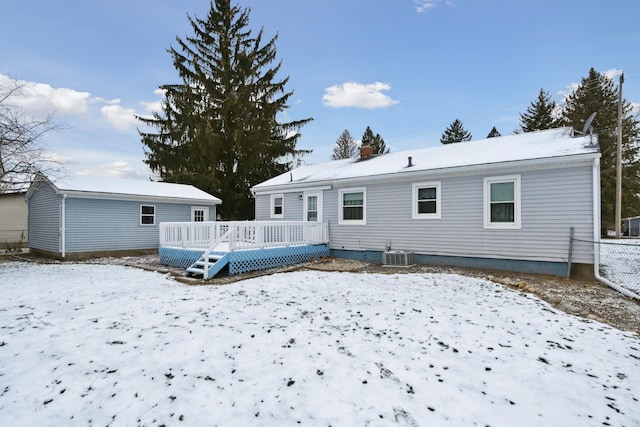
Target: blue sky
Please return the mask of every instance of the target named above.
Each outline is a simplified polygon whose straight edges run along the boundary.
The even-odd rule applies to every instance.
[[[504,136],[516,130],[519,117],[544,87],[558,103],[592,68],[613,75],[625,71],[624,97],[640,104],[640,25],[640,2],[633,0],[430,0],[325,0],[318,2],[295,0],[238,0],[239,6],[251,8],[250,25],[256,31],[263,27],[267,38],[277,35],[276,50],[282,65],[280,77],[291,77],[286,89],[294,92],[285,119],[315,118],[303,128],[298,148],[314,150],[304,161],[311,164],[330,159],[333,144],[345,128],[358,140],[368,125],[383,137],[393,152],[437,145],[443,130],[458,117],[475,140],[485,138],[494,125]],[[0,28],[0,84],[9,77],[26,82],[22,106],[37,116],[55,111],[55,119],[66,127],[44,139],[51,156],[65,161],[68,172],[146,178],[151,174],[143,162],[144,155],[133,113],[147,115],[161,101],[158,86],[179,81],[167,49],[179,37],[192,35],[186,15],[205,17],[210,5],[208,0],[111,0],[107,2],[80,0],[2,0],[3,24]]]

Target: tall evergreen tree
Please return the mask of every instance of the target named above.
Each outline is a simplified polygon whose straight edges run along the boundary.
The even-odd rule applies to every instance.
[[[312,119],[298,120],[284,123],[278,121],[276,116],[288,107],[287,102],[293,92],[286,92],[285,87],[289,77],[279,80],[276,76],[282,63],[271,66],[276,57],[275,38],[263,43],[263,29],[254,36],[248,27],[250,10],[231,5],[229,0],[214,0],[205,19],[187,17],[194,34],[184,39],[176,37],[177,46],[168,49],[182,82],[160,86],[166,94],[162,112],[141,120],[158,132],[140,132],[148,166],[164,181],[192,184],[223,199],[220,211],[225,219],[248,219],[254,216],[253,201],[249,190],[251,186],[289,170],[295,157],[306,153],[296,149],[300,128]]]
[[[358,151],[358,147],[355,141],[349,131],[346,128],[341,134],[334,145],[332,154],[330,159],[334,160],[345,159],[355,157]]]
[[[379,133],[374,134],[370,127],[368,125],[362,137],[362,142],[369,142],[373,149],[373,154],[384,154],[389,153],[389,148],[387,148],[384,140]]]
[[[526,132],[556,128],[560,125],[559,119],[555,116],[557,107],[555,102],[551,98],[550,93],[541,89],[536,100],[532,102],[525,113],[520,114],[520,121],[519,130],[518,128],[515,133]]]
[[[463,124],[459,119],[455,119],[445,130],[442,135],[440,142],[444,144],[456,143],[466,141],[471,141],[472,136],[469,132],[465,130]]]
[[[499,131],[497,130],[495,126],[491,129],[491,130],[489,134],[488,133],[487,138],[500,137],[501,135]]]
[[[601,217],[603,226],[613,228],[615,224],[615,211],[618,103],[618,92],[611,79],[591,68],[587,77],[583,78],[579,87],[567,97],[562,114],[562,124],[581,132],[587,119],[592,113],[597,112],[596,117],[592,123],[593,131],[597,135],[601,153]],[[622,163],[622,217],[639,215],[640,207],[640,153],[639,140],[640,132],[639,123],[632,111],[632,106],[627,100],[623,100]]]

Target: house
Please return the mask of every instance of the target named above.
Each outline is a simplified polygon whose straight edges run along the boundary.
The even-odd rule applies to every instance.
[[[7,249],[13,250],[24,247],[27,244],[28,208],[25,198],[26,190],[24,191],[17,191],[0,193],[0,250]]]
[[[331,254],[337,257],[380,263],[389,256],[406,254],[408,260],[423,264],[460,266],[528,272],[566,276],[570,262],[574,269],[588,267],[593,275],[594,256],[592,244],[572,245],[571,232],[576,241],[593,242],[599,237],[600,217],[600,155],[596,137],[589,135],[576,137],[569,127],[372,156],[369,146],[362,147],[360,157],[302,166],[254,186],[256,221],[285,221],[301,220],[328,222]]]
[[[183,221],[207,221],[216,219],[216,206],[221,203],[220,199],[189,185],[102,177],[78,176],[64,181],[54,182],[43,175],[38,175],[28,190],[26,197],[29,207],[28,223],[29,231],[29,249],[33,253],[60,258],[84,258],[92,256],[119,255],[146,250],[159,250],[159,222]]]
[[[640,216],[636,216],[634,217],[626,218],[622,220],[623,224],[623,235],[633,237],[640,237]]]

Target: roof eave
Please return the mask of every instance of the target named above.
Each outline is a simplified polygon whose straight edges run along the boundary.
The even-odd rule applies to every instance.
[[[429,169],[410,169],[388,173],[362,176],[356,176],[316,181],[301,181],[269,186],[255,186],[251,189],[253,194],[266,194],[276,192],[302,190],[308,189],[309,187],[330,186],[333,184],[342,182],[355,184],[365,182],[369,183],[382,181],[387,182],[391,180],[402,180],[409,176],[422,174],[426,175],[440,173],[449,174],[472,173],[490,169],[505,169],[523,167],[550,166],[565,163],[581,163],[588,162],[601,157],[600,152],[588,152],[586,153],[574,154],[519,160],[493,162],[471,165],[454,166]]]
[[[68,197],[91,199],[116,200],[138,201],[151,202],[160,202],[186,204],[194,204],[217,205],[222,203],[221,199],[211,200],[207,199],[175,197],[157,196],[141,195],[114,193],[102,192],[94,192],[74,190],[60,189],[56,189],[56,194],[65,195]]]

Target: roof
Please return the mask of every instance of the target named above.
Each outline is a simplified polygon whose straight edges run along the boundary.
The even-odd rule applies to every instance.
[[[220,199],[191,185],[128,179],[121,179],[108,177],[76,175],[69,178],[53,181],[41,175],[36,180],[44,180],[49,182],[58,194],[64,194],[75,197],[100,199],[151,200],[184,203],[199,203],[209,205],[215,205],[223,203]],[[26,197],[29,199],[34,187],[33,185]]]
[[[254,192],[266,191],[291,187],[304,187],[312,183],[319,185],[339,180],[354,180],[392,174],[422,172],[456,168],[466,168],[476,166],[502,164],[509,162],[516,162],[563,158],[569,156],[586,155],[592,158],[599,157],[599,150],[596,136],[587,136],[574,137],[572,128],[556,129],[463,142],[407,151],[384,154],[365,159],[346,159],[316,164],[305,165],[261,183],[253,187]],[[408,157],[411,157],[412,166],[408,168]]]

